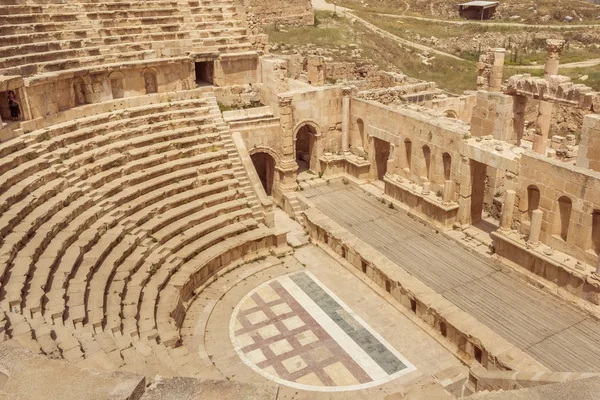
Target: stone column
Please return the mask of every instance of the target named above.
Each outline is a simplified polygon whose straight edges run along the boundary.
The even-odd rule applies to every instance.
[[[532,147],[534,151],[545,156],[547,149],[547,144],[552,108],[552,103],[540,99],[538,107],[538,112],[536,128]],[[553,75],[557,75],[558,71],[560,55],[564,45],[564,40],[547,39],[547,53],[544,74],[544,78],[547,79]]]
[[[514,116],[513,123],[513,129],[514,133],[515,143],[518,147],[520,145],[524,133],[525,113],[528,100],[526,96],[515,96],[513,104],[513,112]]]
[[[560,56],[564,46],[565,40],[547,39],[547,53],[545,65],[544,76],[546,79],[550,76],[559,74],[558,73]]]
[[[512,222],[515,203],[516,193],[514,190],[506,190],[505,193],[504,201],[501,218],[500,225],[500,229],[504,231],[510,230]]]
[[[550,122],[552,109],[552,103],[547,102],[543,100],[540,100],[538,106],[538,111],[537,122],[534,136],[533,141],[532,150],[540,154],[546,155],[547,147],[548,135],[550,126]]]
[[[342,90],[343,97],[342,116],[342,151],[347,154],[350,150],[350,101],[351,87],[343,87]]]
[[[598,257],[597,267],[595,273],[596,277],[600,277],[600,257]]]
[[[393,175],[397,173],[398,161],[400,149],[400,147],[401,146],[390,143],[390,151],[387,162],[386,169],[386,175]]]
[[[581,134],[581,138],[576,163],[577,166],[582,168],[591,169],[600,172],[600,114],[589,114],[584,117]]]
[[[422,188],[422,195],[429,195],[431,191],[431,183],[429,182],[424,182]]]
[[[307,69],[308,81],[311,85],[316,86],[323,86],[325,83],[325,66],[324,57],[312,55],[307,57]]]
[[[458,202],[459,208],[457,217],[460,225],[464,228],[471,224],[471,205],[472,201],[471,197],[472,193],[472,181],[471,160],[465,156],[461,156],[459,171],[460,180]]]
[[[446,180],[444,184],[443,192],[443,196],[442,199],[444,204],[447,204],[452,202],[454,198],[455,185],[454,181],[450,180]]]
[[[282,159],[280,164],[277,168],[279,175],[279,189],[281,192],[295,189],[297,185],[296,181],[298,166],[295,160],[293,130],[292,105],[292,97],[279,95],[278,98],[278,108],[280,120]]]
[[[501,86],[502,80],[505,55],[506,50],[503,48],[496,48],[492,50],[495,57],[494,58],[492,66],[491,71],[490,81],[488,91],[493,92],[497,92],[501,91]]]
[[[294,160],[293,120],[292,113],[292,96],[278,96],[278,105],[280,121],[282,154],[284,159],[290,159]]]
[[[541,229],[543,217],[543,211],[538,209],[532,211],[530,226],[529,242],[534,245],[538,244],[540,239]]]

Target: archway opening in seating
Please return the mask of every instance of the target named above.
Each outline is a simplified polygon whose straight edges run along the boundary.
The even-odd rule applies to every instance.
[[[566,241],[568,236],[569,222],[570,224],[572,206],[572,202],[570,198],[566,196],[561,196],[558,200],[558,207],[555,219],[554,230],[554,234],[559,236],[562,240]]]
[[[265,152],[258,152],[251,155],[251,159],[253,163],[255,169],[263,187],[267,195],[271,196],[273,187],[274,180],[275,166],[275,161],[271,155]]]
[[[530,221],[532,217],[532,212],[537,209],[538,209],[540,200],[540,192],[538,188],[534,185],[530,185],[527,189],[527,214]]]
[[[158,91],[157,79],[157,75],[155,72],[151,71],[147,71],[143,74],[145,90],[146,94],[150,94],[159,92]]]
[[[214,61],[202,61],[195,63],[195,71],[196,85],[199,86],[212,85],[214,81]]]
[[[111,90],[113,99],[118,99],[123,98],[125,93],[124,88],[124,79],[120,77],[112,77],[110,80]]]
[[[380,139],[373,137],[373,144],[375,155],[375,163],[374,167],[376,168],[375,178],[379,180],[383,180],[383,178],[387,172],[387,162],[389,158],[390,154],[390,143]]]
[[[11,122],[12,118],[11,111],[8,102],[9,92],[11,91],[15,93],[16,100],[19,105],[19,111],[20,113],[19,120],[23,120],[23,113],[24,111],[23,106],[23,102],[21,96],[21,91],[17,89],[10,89],[0,93],[0,116],[3,122]]]
[[[74,102],[75,106],[79,106],[91,103],[89,102],[88,89],[85,83],[80,77],[74,80],[72,85],[74,97]]]
[[[304,124],[298,131],[296,138],[296,160],[298,164],[298,173],[310,170],[315,171],[317,161],[315,148],[316,144],[316,137],[317,133],[314,127],[308,124]]]

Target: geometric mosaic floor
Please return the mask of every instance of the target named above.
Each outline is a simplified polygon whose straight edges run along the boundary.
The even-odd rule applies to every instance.
[[[345,391],[362,389],[382,384],[414,370],[414,366],[409,362],[384,339],[307,270],[275,278],[259,286],[245,296],[235,308],[229,326],[230,338],[234,348],[244,363],[261,375],[278,383],[299,389],[317,391]]]

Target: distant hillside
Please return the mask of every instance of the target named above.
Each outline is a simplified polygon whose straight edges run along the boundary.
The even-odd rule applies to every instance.
[[[532,23],[545,23],[549,24],[560,23],[568,16],[573,18],[572,23],[600,23],[600,6],[589,1],[577,0],[540,0],[536,1],[508,0],[501,0],[494,19],[505,21]],[[457,6],[461,1],[455,0],[334,0],[327,0],[342,6],[358,10],[387,13],[415,15],[427,17],[450,19],[458,19]]]

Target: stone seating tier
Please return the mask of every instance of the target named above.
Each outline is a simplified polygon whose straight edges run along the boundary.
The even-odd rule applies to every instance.
[[[248,51],[253,49],[247,34],[244,9],[227,0],[217,2],[203,1],[199,2],[163,1],[102,2],[80,2],[65,4],[54,0],[33,5],[25,4],[12,4],[0,12],[0,36],[3,40],[0,49],[0,74],[29,76],[51,72],[84,68],[111,63],[174,57],[185,55],[187,51],[224,52]]]
[[[104,370],[124,369],[149,375],[220,376],[214,367],[204,365],[196,353],[179,346],[180,294],[173,287],[185,286],[185,298],[198,285],[232,260],[276,245],[272,232],[261,224],[263,220],[242,166],[212,91],[200,89],[183,93],[159,94],[121,100],[121,110],[97,103],[59,113],[46,120],[29,121],[23,124],[23,135],[0,144],[0,232],[3,238],[0,248],[0,341],[8,340],[52,358],[63,358],[82,367]]]

